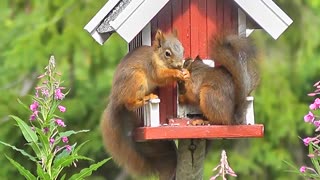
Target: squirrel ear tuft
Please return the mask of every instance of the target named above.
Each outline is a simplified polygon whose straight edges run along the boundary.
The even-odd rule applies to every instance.
[[[198,54],[195,59],[196,60],[202,60]]]
[[[154,49],[155,47],[156,49],[161,47],[162,43],[165,39],[163,32],[159,29],[158,29],[156,33],[155,38],[153,45]]]

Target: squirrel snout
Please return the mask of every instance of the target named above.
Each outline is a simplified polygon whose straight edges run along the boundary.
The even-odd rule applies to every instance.
[[[175,68],[180,69],[182,69],[183,65],[183,62],[176,62],[175,64]]]

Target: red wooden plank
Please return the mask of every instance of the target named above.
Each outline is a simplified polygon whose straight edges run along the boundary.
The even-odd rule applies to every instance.
[[[207,48],[208,44],[207,29],[207,0],[199,0],[199,5],[198,9],[199,13],[199,17],[198,21],[199,25],[199,30],[198,34],[199,38],[199,53],[200,57],[204,59],[208,59],[208,53]]]
[[[170,0],[161,10],[158,14],[157,16],[158,18],[158,27],[165,33],[171,33],[172,31],[171,26],[172,28],[172,16],[171,11],[172,13],[171,6],[172,8],[171,4],[172,4]]]
[[[181,40],[183,36],[182,33],[183,22],[182,15],[183,14],[182,9],[182,0],[175,0],[170,2],[172,2],[172,28],[173,30],[177,30],[178,34],[179,41],[180,40]]]
[[[173,96],[172,101],[173,107],[173,111],[172,115],[173,113],[173,118],[177,117],[177,110],[178,102],[177,87],[177,83],[174,83],[173,86]]]
[[[170,97],[170,93],[166,90],[170,88],[171,87],[161,87],[163,88],[159,88],[159,93],[158,93],[160,100],[159,108],[160,110],[160,123],[163,124],[161,123],[166,123],[167,115],[168,114],[166,104],[171,103],[167,101],[169,100],[168,99],[167,95],[168,96]]]
[[[217,2],[216,6],[217,14],[216,14],[217,16],[216,21],[218,32],[219,33],[223,32],[224,29],[223,28],[224,22],[223,24],[224,18],[224,12],[223,14],[224,10],[223,8],[224,0],[218,0],[215,2]]]
[[[156,15],[151,21],[151,34],[152,42],[154,39],[155,35],[158,28],[158,18]]]
[[[199,55],[199,25],[200,27],[199,21],[200,17],[199,10],[199,0],[191,0],[190,3],[190,10],[191,34],[191,48],[191,57],[194,58],[198,55]]]
[[[238,33],[238,7],[237,5],[233,0],[232,5],[232,11],[231,9],[232,13],[232,25],[233,33],[239,34]]]
[[[200,126],[171,126],[149,127],[141,127],[136,129],[134,135],[135,141],[158,140],[181,139],[203,139],[226,138],[256,138],[264,136],[264,126],[261,124],[257,124],[255,125],[222,125]]]
[[[176,116],[176,110],[175,112],[176,107],[176,103],[173,103],[173,101],[176,97],[176,95],[174,95],[174,91],[176,91],[175,87],[174,89],[174,84],[167,85],[169,86],[159,88],[159,96],[161,101],[160,104],[160,123],[168,123],[167,120],[168,118],[172,118]]]
[[[223,30],[228,33],[233,31],[232,26],[232,4],[234,3],[233,0],[224,0],[223,3]]]
[[[182,18],[183,23],[182,32],[182,38],[181,40],[184,47],[184,56],[187,57],[191,57],[191,46],[190,35],[191,37],[190,30],[190,0],[183,0],[182,3],[182,13],[183,11]]]
[[[212,37],[213,36],[217,34],[217,4],[216,0],[208,0],[207,3],[207,34],[208,42]],[[209,59],[213,59],[210,56],[210,43],[208,43],[207,50]]]

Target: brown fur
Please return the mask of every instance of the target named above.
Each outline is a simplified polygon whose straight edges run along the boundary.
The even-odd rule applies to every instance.
[[[181,44],[178,40],[175,35],[165,35],[158,29],[152,47],[146,46],[142,46],[130,52],[122,59],[115,72],[109,102],[106,109],[103,114],[101,124],[103,140],[106,149],[113,158],[114,161],[127,170],[130,174],[144,176],[155,174],[160,176],[160,179],[165,180],[173,179],[175,175],[175,170],[177,161],[176,154],[176,148],[173,142],[169,141],[158,141],[138,143],[132,139],[132,132],[139,123],[135,115],[134,111],[138,108],[142,106],[150,99],[158,97],[152,93],[156,87],[165,85],[177,80],[184,80],[189,77],[188,71],[182,69],[183,48]]]
[[[220,66],[213,68],[203,63],[199,57],[195,61],[188,60],[184,63],[184,67],[190,71],[191,77],[189,80],[184,81],[180,81],[179,86],[181,94],[179,97],[179,103],[191,104],[200,106],[201,111],[211,124],[242,124],[245,119],[245,115],[248,104],[247,105],[246,97],[255,89],[259,82],[259,75],[256,63],[256,53],[253,45],[250,40],[233,35],[216,38],[211,41],[211,56]]]

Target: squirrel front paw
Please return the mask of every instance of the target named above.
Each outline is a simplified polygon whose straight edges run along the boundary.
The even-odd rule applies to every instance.
[[[149,99],[149,100],[154,99],[158,99],[159,98],[158,95],[152,93],[148,95]]]
[[[194,119],[191,121],[191,125],[195,126],[202,125],[209,125],[210,124],[209,121],[204,120],[200,119]]]
[[[186,80],[190,78],[190,74],[188,70],[186,69],[181,69],[183,70],[178,70],[178,77],[176,77],[180,80]]]
[[[182,69],[184,81],[185,80],[190,78],[190,72],[186,69]]]
[[[152,93],[148,95],[143,98],[144,104],[147,104],[149,100],[154,99],[158,99],[159,97],[155,94]]]

